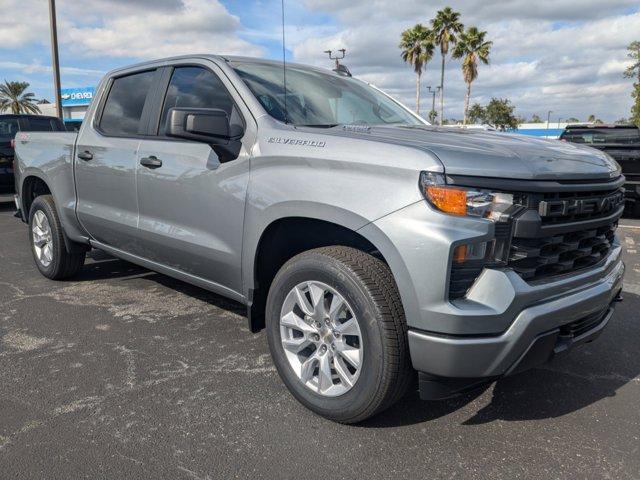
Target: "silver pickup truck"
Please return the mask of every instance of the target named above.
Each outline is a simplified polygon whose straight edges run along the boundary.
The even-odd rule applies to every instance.
[[[20,133],[16,138],[16,203],[26,223],[37,268],[49,279],[68,279],[82,267],[87,250],[94,248],[245,303],[252,332],[265,327],[273,361],[284,383],[301,403],[322,416],[345,423],[359,422],[389,407],[415,384],[424,399],[444,398],[493,379],[534,367],[578,344],[593,340],[608,323],[621,290],[624,267],[615,230],[624,206],[623,177],[617,164],[605,153],[584,146],[499,133],[434,128],[376,88],[347,74],[287,63],[285,90],[283,64],[247,58],[195,55],[150,62],[110,72],[101,83],[79,133]]]

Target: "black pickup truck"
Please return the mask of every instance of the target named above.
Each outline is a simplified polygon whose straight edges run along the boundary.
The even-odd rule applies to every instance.
[[[605,152],[615,159],[620,165],[626,179],[625,186],[625,193],[627,209],[640,216],[640,127],[633,125],[618,125],[585,124],[581,125],[568,125],[559,138],[568,142],[585,144]]]
[[[61,120],[55,117],[37,115],[15,114],[0,114],[0,194],[7,194],[14,193],[14,174],[13,170],[14,150],[12,141],[17,133],[23,131],[66,131],[65,127]]]

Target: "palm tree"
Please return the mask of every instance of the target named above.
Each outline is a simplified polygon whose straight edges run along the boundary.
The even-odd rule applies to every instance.
[[[462,69],[464,80],[467,85],[464,107],[464,116],[463,125],[467,124],[469,104],[471,92],[471,84],[478,76],[478,61],[488,65],[490,50],[493,42],[485,40],[486,31],[480,31],[474,26],[461,34],[455,47],[452,53],[452,58],[463,58]]]
[[[0,84],[0,111],[9,110],[14,114],[27,113],[40,113],[40,109],[36,105],[37,100],[35,98],[34,94],[26,91],[30,84],[26,82],[10,82],[5,80],[4,84]]]
[[[442,124],[444,117],[444,86],[445,60],[448,53],[450,45],[455,45],[457,42],[457,36],[464,30],[464,25],[459,21],[460,13],[453,11],[449,6],[442,10],[438,11],[434,19],[430,20],[435,44],[440,46],[440,50],[442,59],[441,61],[440,108],[440,124]]]
[[[432,40],[431,31],[427,28],[420,24],[416,24],[415,26],[402,32],[399,47],[402,51],[401,56],[404,62],[409,63],[413,68],[416,74],[416,113],[419,114],[420,110],[420,102],[421,78],[422,72],[428,62],[432,59],[434,51],[434,44]]]

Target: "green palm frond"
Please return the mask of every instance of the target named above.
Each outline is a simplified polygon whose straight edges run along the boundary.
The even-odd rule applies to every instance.
[[[40,113],[40,110],[36,103],[37,101],[34,94],[26,91],[29,87],[29,83],[25,82],[10,82],[5,80],[4,84],[0,84],[0,111],[10,110],[13,114],[28,113]]]
[[[403,60],[411,65],[416,73],[421,73],[425,65],[432,59],[435,47],[432,38],[431,31],[419,23],[413,27],[402,32],[401,39],[399,46],[401,50],[401,56]]]
[[[470,83],[476,79],[478,74],[478,61],[488,65],[489,61],[489,55],[493,42],[485,40],[487,32],[478,30],[477,28],[472,26],[461,34],[452,54],[453,58],[463,58],[462,69],[465,82]]]
[[[434,38],[436,44],[440,46],[441,53],[443,56],[448,54],[449,46],[457,43],[459,35],[463,32],[464,26],[460,21],[460,13],[454,11],[449,7],[447,7],[442,10],[438,11],[435,17],[431,21],[431,26]]]

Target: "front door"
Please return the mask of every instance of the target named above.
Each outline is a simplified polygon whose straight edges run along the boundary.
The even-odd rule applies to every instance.
[[[116,78],[111,82],[107,96],[96,125],[88,124],[81,129],[76,148],[75,168],[77,195],[77,214],[79,220],[90,235],[99,242],[129,252],[133,251],[137,236],[138,211],[136,189],[136,176],[138,152],[141,135],[147,126],[143,113],[156,73],[155,69]]]
[[[243,140],[243,145],[237,158],[222,158],[210,144],[170,138],[165,135],[165,125],[169,109],[173,107],[215,108],[225,110],[232,122],[246,127],[244,118],[219,75],[213,71],[214,65],[189,65],[172,67],[165,75],[167,86],[162,108],[158,113],[157,138],[142,140],[138,151],[137,182],[139,214],[140,255],[156,262],[211,281],[226,289],[236,292],[241,292],[241,254],[245,199],[249,176],[248,133]]]

